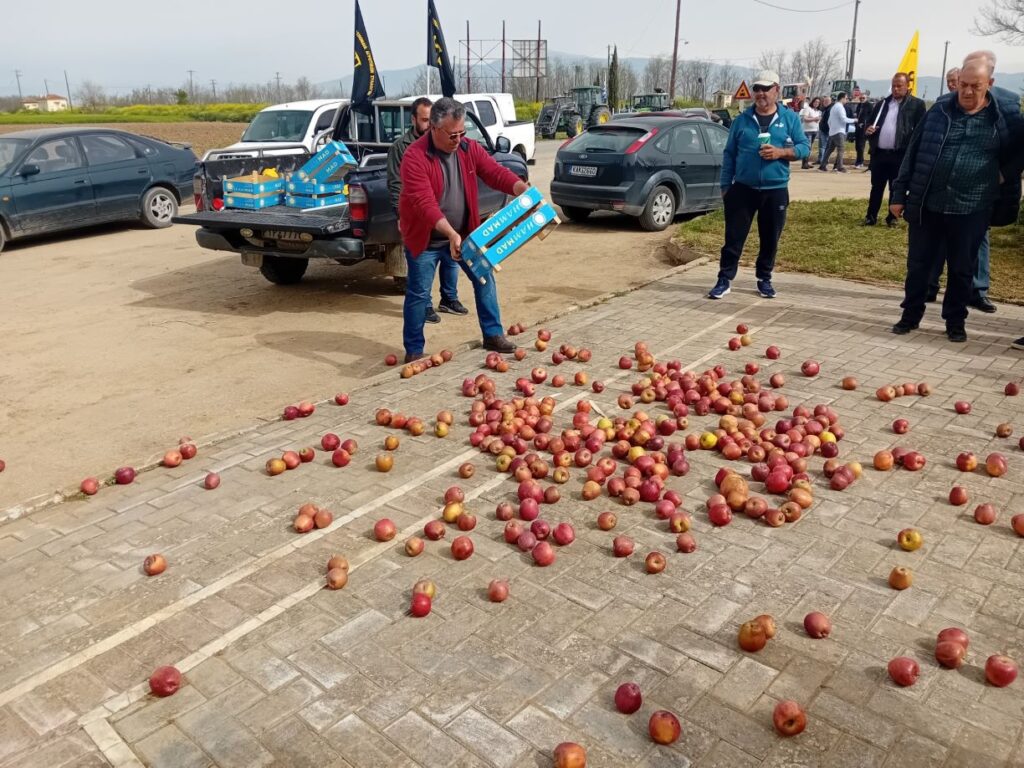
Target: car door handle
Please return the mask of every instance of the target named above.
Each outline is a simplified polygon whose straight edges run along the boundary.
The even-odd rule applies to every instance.
[[[149,175],[149,170],[147,169],[140,169],[137,171],[138,175]]]
[[[78,185],[79,184],[85,184],[87,180],[83,179],[76,179],[78,180],[74,180],[74,184]]]

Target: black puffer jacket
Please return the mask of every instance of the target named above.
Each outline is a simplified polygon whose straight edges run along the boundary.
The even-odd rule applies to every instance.
[[[905,205],[904,218],[915,223],[921,223],[924,200],[927,195],[937,161],[940,156],[951,126],[954,98],[941,98],[928,111],[913,135],[892,190],[892,204]],[[999,197],[992,208],[991,226],[1005,226],[1016,223],[1020,211],[1021,195],[1021,171],[1018,166],[1019,143],[1024,137],[1024,119],[1021,114],[1019,101],[1003,97],[1004,89],[991,93],[991,100],[996,110],[996,129],[1000,141],[999,162],[1003,180],[999,188]]]
[[[926,109],[925,102],[921,99],[912,95],[908,94],[900,107],[897,120],[895,148],[898,152],[906,149],[915,129],[925,115]],[[892,97],[888,96],[875,104],[866,120],[865,126],[877,125],[878,130],[869,136],[869,142],[873,151],[877,148],[883,123],[891,103]]]

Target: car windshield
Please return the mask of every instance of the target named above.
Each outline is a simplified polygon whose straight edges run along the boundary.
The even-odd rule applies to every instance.
[[[595,127],[586,131],[575,139],[567,148],[574,152],[609,152],[618,153],[623,152],[635,141],[644,135],[646,129],[634,128],[621,128]]]
[[[308,127],[314,113],[310,111],[300,110],[266,110],[257,114],[242,136],[242,142],[300,142],[305,138]]]
[[[31,143],[31,139],[19,138],[0,138],[0,173],[4,173]]]

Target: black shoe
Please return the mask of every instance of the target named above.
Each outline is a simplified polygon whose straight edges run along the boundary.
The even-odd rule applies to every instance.
[[[503,353],[511,353],[515,351],[517,347],[514,343],[509,340],[503,335],[485,337],[483,344],[485,350]]]
[[[964,328],[947,328],[946,332],[948,339],[952,342],[961,343],[967,341],[967,336]]]
[[[877,219],[872,217],[865,217],[865,219],[861,222],[862,226],[875,226],[877,223]]]
[[[425,318],[425,322],[428,323],[436,324],[441,322],[441,318],[437,313],[432,306],[427,308]]]
[[[1021,337],[1011,343],[1012,348],[1020,350],[1024,350],[1024,337]]]
[[[926,303],[935,303],[938,299],[938,292],[936,291],[934,292],[929,292],[926,297]]]
[[[886,221],[885,219],[886,226],[890,228],[894,228],[898,226],[898,219],[887,215]]]
[[[450,302],[440,302],[438,306],[438,311],[458,315],[467,315],[470,311],[457,299]]]
[[[995,313],[997,310],[996,306],[985,296],[977,296],[968,303],[969,307],[980,310],[981,312],[988,313]]]
[[[918,328],[918,325],[902,319],[892,327],[892,333],[899,335],[905,335]]]
[[[404,363],[408,364],[417,360],[424,358],[423,352],[418,354],[406,354],[404,358]]]

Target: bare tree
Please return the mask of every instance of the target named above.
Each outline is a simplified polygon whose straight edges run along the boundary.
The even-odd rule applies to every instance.
[[[803,44],[793,58],[792,75],[798,81],[810,83],[812,93],[821,92],[822,87],[827,89],[829,81],[838,77],[840,70],[840,55],[838,51],[828,46],[822,37],[818,37]]]
[[[984,35],[996,36],[1008,43],[1015,45],[1024,44],[1024,0],[989,0],[989,5],[980,11],[980,17],[975,21],[976,31]]]
[[[22,106],[20,97],[15,96],[2,96],[0,99],[0,111],[7,112],[17,112]]]
[[[671,72],[671,63],[666,57],[660,56],[656,56],[649,59],[648,60],[643,73],[642,80],[643,89],[647,92],[653,92],[656,88],[666,90],[668,86]]]
[[[107,105],[107,97],[104,88],[98,84],[90,80],[84,80],[76,90],[76,103],[87,109],[95,109]]]
[[[772,70],[778,74],[782,83],[789,82],[788,53],[784,48],[763,50],[756,63],[755,69],[762,70]]]
[[[632,102],[633,96],[640,92],[640,79],[637,72],[629,62],[621,62],[619,74],[620,96],[623,103],[628,107]]]
[[[714,83],[713,90],[734,91],[739,85],[737,70],[731,62],[727,61],[718,66],[714,78]]]
[[[295,87],[295,95],[298,100],[305,100],[318,98],[319,94],[319,90],[306,76],[300,76],[296,82]]]

